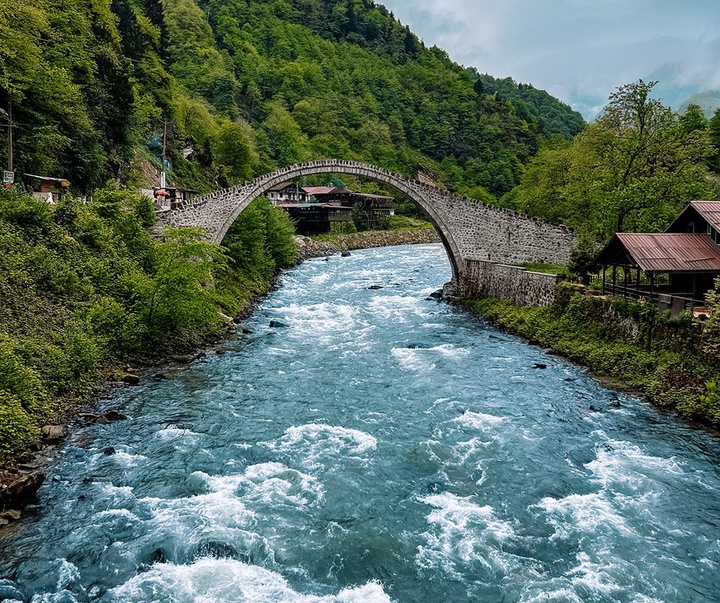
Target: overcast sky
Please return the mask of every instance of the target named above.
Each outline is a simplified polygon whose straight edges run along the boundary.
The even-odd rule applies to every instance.
[[[402,22],[406,24],[430,46],[436,45],[446,50],[454,61],[497,77],[507,77],[546,90],[590,118],[598,113],[615,87],[640,79],[661,81],[656,88],[657,94],[665,103],[675,107],[695,92],[720,89],[720,0],[380,0]]]

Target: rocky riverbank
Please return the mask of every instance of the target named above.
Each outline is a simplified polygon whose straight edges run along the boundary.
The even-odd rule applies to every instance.
[[[391,231],[368,231],[334,236],[332,241],[318,240],[304,236],[296,236],[300,261],[311,258],[333,255],[344,250],[351,250],[411,244],[424,244],[441,242],[439,236],[434,229],[423,229],[419,230]]]

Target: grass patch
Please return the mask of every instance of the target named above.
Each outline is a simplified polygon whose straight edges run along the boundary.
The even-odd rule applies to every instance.
[[[388,230],[398,231],[415,230],[421,230],[432,229],[433,225],[429,221],[402,215],[392,215],[388,217],[387,222]]]
[[[526,270],[533,272],[558,275],[568,276],[568,268],[564,265],[541,263],[526,263],[521,266]]]

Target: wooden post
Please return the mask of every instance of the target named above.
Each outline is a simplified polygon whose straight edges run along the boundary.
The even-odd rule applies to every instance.
[[[13,129],[14,125],[12,121],[12,103],[8,103],[8,171],[13,172]]]
[[[624,266],[623,267],[624,286],[623,293],[623,297],[627,298],[628,280],[628,265]]]
[[[616,295],[616,274],[617,266],[615,265],[613,265],[613,295]]]
[[[606,273],[607,267],[603,264],[602,271],[602,294],[605,295],[606,291],[605,292],[606,282]]]

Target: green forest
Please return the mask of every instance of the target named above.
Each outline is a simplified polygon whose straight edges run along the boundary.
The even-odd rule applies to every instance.
[[[18,172],[61,175],[71,181],[77,193],[90,193],[110,180],[132,187],[142,183],[147,162],[159,168],[163,133],[167,125],[169,170],[176,183],[202,192],[223,187],[285,165],[316,158],[361,159],[414,177],[421,170],[450,190],[494,202],[519,183],[525,165],[554,134],[569,139],[585,126],[581,116],[544,92],[506,80],[496,81],[452,62],[442,49],[426,47],[408,28],[401,25],[383,6],[367,0],[210,0],[0,0],[0,107],[12,107]]]

